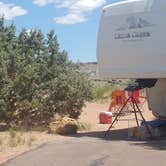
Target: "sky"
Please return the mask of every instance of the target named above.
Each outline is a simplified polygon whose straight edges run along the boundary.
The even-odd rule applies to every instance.
[[[20,32],[22,28],[26,28],[28,30],[36,28],[42,30],[46,34],[52,29],[54,29],[57,35],[61,50],[65,49],[68,53],[69,59],[75,62],[92,62],[96,61],[97,34],[98,32],[100,18],[102,10],[102,7],[108,4],[123,0],[0,0],[0,15],[4,15],[7,24],[14,21],[14,22],[17,27],[17,32]]]

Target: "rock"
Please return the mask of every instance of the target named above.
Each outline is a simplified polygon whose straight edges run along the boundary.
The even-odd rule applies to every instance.
[[[129,131],[129,137],[131,137],[143,140],[147,140],[152,139],[151,136],[148,131],[146,127],[144,126],[142,126],[138,128],[137,127],[131,128]],[[154,127],[148,126],[151,132],[153,139],[157,139],[164,138],[166,137],[166,132],[165,134],[166,128],[166,127]]]
[[[146,127],[144,126],[140,126],[142,127],[134,127],[130,129],[129,136],[130,137],[143,140],[147,140],[151,139],[151,135],[149,133]],[[149,126],[150,131],[152,132],[152,128]]]
[[[69,118],[63,118],[63,119],[50,123],[48,130],[48,133],[58,134],[65,135],[69,135],[76,134],[78,129],[78,122],[76,120]]]

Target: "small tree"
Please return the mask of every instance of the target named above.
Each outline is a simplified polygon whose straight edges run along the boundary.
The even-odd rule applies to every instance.
[[[25,28],[16,37],[16,28],[13,24],[6,27],[4,25],[4,21],[3,17],[0,21],[0,93],[0,120],[6,120],[6,122],[14,122],[18,125],[29,127],[33,125],[47,124],[54,114],[58,113],[63,116],[65,115],[77,119],[85,102],[91,98],[91,83],[87,78],[78,72],[74,64],[68,60],[68,56],[66,51],[59,51],[59,44],[55,33],[52,29],[48,34],[46,39],[44,36],[40,30],[31,30],[29,33]]]

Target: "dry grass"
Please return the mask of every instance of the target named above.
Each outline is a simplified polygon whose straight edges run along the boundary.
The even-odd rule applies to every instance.
[[[60,136],[51,135],[46,133],[47,132],[30,132],[16,131],[12,129],[8,130],[10,131],[2,132],[0,132],[0,163],[2,163],[6,161],[23,153],[24,152],[37,147],[38,146],[39,146],[42,144],[54,141],[58,139],[59,139]]]
[[[63,118],[60,120],[53,122],[50,124],[48,132],[54,134],[60,134],[65,135],[76,134],[78,130],[79,131],[89,131],[91,128],[91,124],[86,123],[84,122],[80,122],[76,120],[70,118],[64,117],[66,118]]]

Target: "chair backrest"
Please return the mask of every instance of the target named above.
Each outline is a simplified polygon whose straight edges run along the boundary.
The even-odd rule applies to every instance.
[[[112,108],[116,108],[124,106],[125,103],[128,98],[132,96],[135,100],[136,103],[139,104],[144,105],[145,101],[146,103],[146,97],[140,93],[143,92],[138,90],[137,90],[133,92],[128,92],[130,91],[126,92],[125,90],[115,90],[117,91],[113,91],[111,95],[111,101],[108,111],[112,112],[111,111],[114,109]],[[132,102],[130,98],[129,102]]]
[[[126,100],[126,98],[125,91],[123,90],[115,90],[117,91],[113,91],[111,95],[111,98],[114,104],[114,106],[123,106]]]
[[[132,96],[135,100],[137,104],[138,104],[142,103],[140,101],[140,94],[139,90],[136,90],[132,92],[128,92],[128,96]]]

